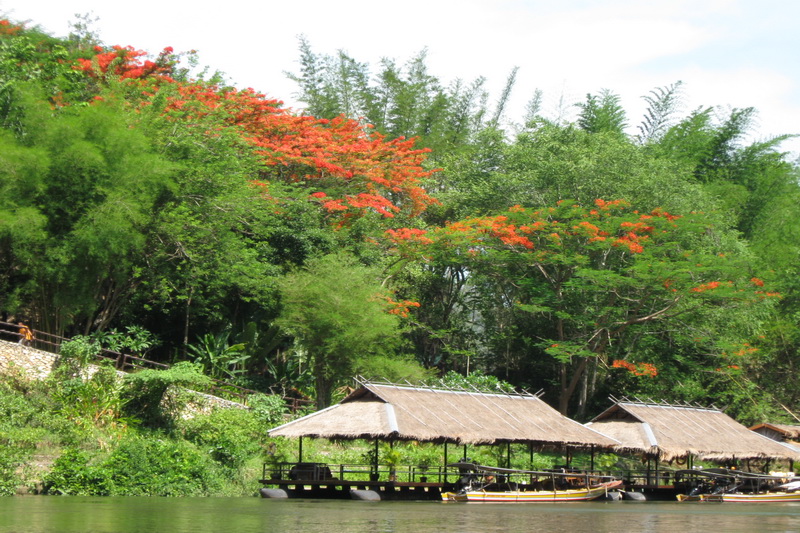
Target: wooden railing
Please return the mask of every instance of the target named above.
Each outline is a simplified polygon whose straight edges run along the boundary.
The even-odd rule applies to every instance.
[[[129,372],[144,369],[169,369],[170,365],[141,357],[105,349],[101,349],[96,356],[97,361],[111,360],[118,371]],[[212,378],[212,382],[208,389],[199,392],[206,392],[220,397],[232,399],[246,405],[248,396],[260,391],[251,390],[223,380]],[[33,348],[59,355],[61,344],[72,339],[46,332],[32,329],[34,338],[29,345]],[[20,332],[20,325],[0,321],[0,339],[19,343],[23,336]],[[311,400],[306,400],[294,398],[284,398],[289,408],[293,413],[312,403]]]
[[[263,464],[262,480],[294,480],[319,481],[332,480],[357,482],[384,482],[391,481],[418,483],[445,483],[448,475],[451,480],[459,477],[456,469],[448,469],[443,466],[416,466],[400,465],[396,466],[367,464],[330,464],[309,462],[305,463],[286,463]]]

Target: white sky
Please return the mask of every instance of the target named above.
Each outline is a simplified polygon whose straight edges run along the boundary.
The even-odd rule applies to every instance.
[[[138,0],[132,3],[92,0],[0,0],[0,12],[17,21],[28,21],[58,36],[66,36],[76,14],[91,13],[100,20],[94,26],[106,44],[130,45],[154,54],[169,45],[178,52],[197,49],[201,63],[221,72],[237,87],[251,87],[299,109],[293,93],[298,89],[283,73],[299,71],[298,35],[306,35],[316,53],[333,54],[340,49],[377,70],[380,58],[389,57],[402,64],[427,47],[429,72],[446,84],[458,78],[468,81],[485,76],[494,102],[513,67],[520,67],[507,118],[520,121],[525,105],[537,88],[544,91],[544,114],[553,117],[562,109],[606,88],[621,96],[631,127],[639,124],[646,105],[641,96],[679,80],[684,81],[685,113],[699,106],[754,107],[759,111],[755,140],[785,133],[800,133],[800,2],[781,0],[411,0],[384,3],[374,0],[245,0],[217,3],[181,0]],[[785,149],[800,153],[800,139],[783,143]]]

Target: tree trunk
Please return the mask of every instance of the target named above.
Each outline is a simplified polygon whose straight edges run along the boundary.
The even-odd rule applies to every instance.
[[[570,400],[576,389],[586,369],[588,358],[582,357],[576,367],[570,380],[568,378],[568,364],[561,364],[561,390],[559,400],[559,412],[567,417],[568,408]]]

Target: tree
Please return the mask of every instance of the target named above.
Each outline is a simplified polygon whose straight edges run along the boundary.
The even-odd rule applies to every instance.
[[[348,255],[341,253],[325,256],[309,261],[306,267],[286,276],[280,283],[282,310],[277,322],[296,338],[300,348],[306,352],[314,374],[318,409],[330,405],[334,387],[350,377],[361,362],[375,356],[392,354],[399,340],[397,315],[391,313],[391,300],[378,283],[376,271],[358,264]]]
[[[636,360],[635,341],[638,335],[673,329],[687,321],[697,323],[703,314],[714,314],[713,309],[729,310],[755,305],[767,296],[751,278],[746,258],[720,243],[731,241],[722,233],[715,235],[711,219],[698,215],[677,216],[659,208],[645,214],[635,210],[626,202],[597,200],[590,209],[565,200],[553,208],[536,209],[517,206],[501,214],[457,221],[427,235],[424,254],[434,253],[439,261],[466,266],[471,273],[473,290],[480,294],[500,296],[484,310],[494,316],[505,311],[533,320],[536,329],[519,332],[533,340],[532,352],[552,357],[558,368],[559,411],[566,414],[575,393],[581,389],[579,408],[593,391],[587,376],[611,364],[612,358],[625,362],[633,372],[657,372],[648,361]]]
[[[19,138],[4,134],[3,141],[8,148],[5,152],[13,178],[3,182],[13,195],[2,201],[6,215],[0,223],[0,234],[4,235],[7,253],[13,259],[16,282],[12,298],[40,318],[45,329],[60,333],[73,324],[79,324],[83,333],[107,326],[115,316],[124,300],[138,283],[135,270],[144,249],[146,232],[161,194],[170,187],[173,167],[152,149],[143,133],[129,127],[127,114],[110,102],[86,107],[72,107],[53,113],[48,103],[37,98],[37,93],[19,90],[15,99],[21,134]]]
[[[620,97],[607,89],[603,89],[599,95],[587,94],[586,102],[576,104],[581,110],[577,122],[578,126],[590,133],[598,133],[602,132],[611,133],[622,136],[626,125],[626,118],[624,109],[620,103]]]
[[[647,144],[651,142],[656,142],[665,132],[671,126],[670,122],[680,103],[680,91],[683,83],[679,81],[666,87],[656,88],[643,98],[648,104],[644,119],[638,128],[640,133],[637,137],[638,142],[642,144]]]

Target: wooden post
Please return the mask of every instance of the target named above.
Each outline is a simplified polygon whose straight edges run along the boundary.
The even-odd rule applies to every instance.
[[[532,471],[533,469],[534,454],[533,447],[533,443],[529,441],[529,467]]]
[[[303,462],[303,439],[301,436],[299,439],[299,447],[298,462],[301,463]]]
[[[373,470],[374,473],[377,477],[378,471],[378,466],[379,460],[378,462],[379,446],[379,440],[375,438],[375,448]]]
[[[444,482],[447,483],[447,470],[446,470],[448,462],[448,444],[446,440],[444,443]]]
[[[467,446],[465,443],[463,446],[463,456],[462,456],[464,461],[466,461],[467,457]]]
[[[655,485],[658,486],[659,484],[659,467],[660,451],[658,451],[656,455],[654,460],[655,462]]]
[[[594,444],[590,444],[590,471],[594,473],[595,467],[595,448]]]
[[[506,468],[511,468],[511,444],[510,440],[507,444],[506,464]]]

